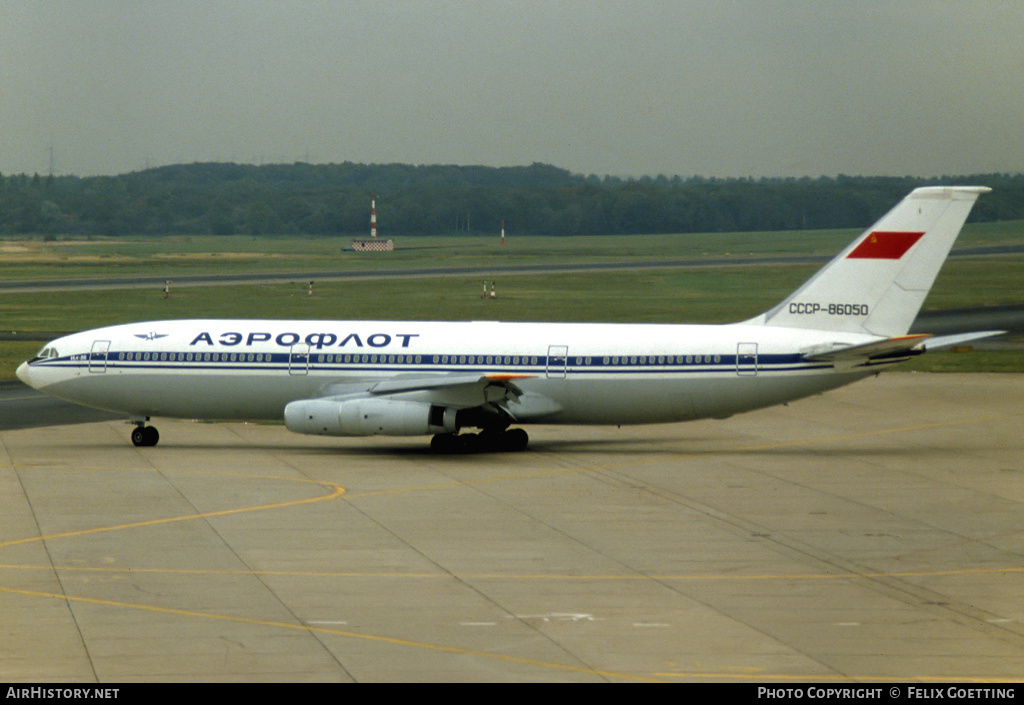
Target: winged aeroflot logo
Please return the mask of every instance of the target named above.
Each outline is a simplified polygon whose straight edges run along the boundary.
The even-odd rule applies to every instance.
[[[145,340],[153,341],[167,336],[169,334],[160,334],[153,332],[145,334],[135,334],[134,337]]]

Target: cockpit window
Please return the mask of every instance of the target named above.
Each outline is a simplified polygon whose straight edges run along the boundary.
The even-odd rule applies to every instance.
[[[36,356],[37,359],[52,359],[58,357],[58,351],[54,348],[48,347],[44,347]]]

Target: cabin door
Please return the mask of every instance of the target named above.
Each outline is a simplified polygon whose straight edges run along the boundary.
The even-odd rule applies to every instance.
[[[110,341],[104,340],[98,340],[93,343],[89,359],[89,373],[105,373],[107,365],[108,353],[110,345]]]
[[[295,376],[302,376],[307,375],[309,367],[310,351],[310,345],[305,343],[298,343],[291,346],[289,358],[289,374]]]
[[[758,358],[757,343],[738,343],[737,348],[737,355],[736,374],[743,376],[757,376]]]
[[[548,351],[546,373],[547,378],[565,378],[567,373],[568,355],[568,347],[563,345],[550,345]]]

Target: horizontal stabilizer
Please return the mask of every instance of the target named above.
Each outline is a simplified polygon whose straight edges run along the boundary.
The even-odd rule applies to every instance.
[[[980,339],[1001,335],[1007,332],[1001,330],[999,331],[991,331],[975,332],[943,336],[939,336],[930,338],[925,346],[926,350],[930,351],[949,347]]]
[[[911,350],[932,336],[928,334],[918,334],[890,338],[858,345],[835,346],[818,346],[803,353],[803,359],[808,361],[839,362],[877,358]]]

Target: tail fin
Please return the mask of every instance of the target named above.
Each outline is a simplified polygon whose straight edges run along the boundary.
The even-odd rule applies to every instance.
[[[749,322],[773,326],[871,334],[886,337],[901,336],[907,333],[978,196],[991,190],[986,187],[921,187],[912,192],[800,288],[776,307]]]

